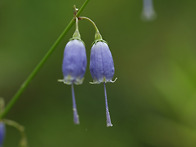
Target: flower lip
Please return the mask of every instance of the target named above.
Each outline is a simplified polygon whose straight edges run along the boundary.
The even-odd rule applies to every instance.
[[[75,39],[71,40],[66,44],[66,46],[64,52],[64,56],[62,68],[64,77],[65,78],[61,80],[57,80],[60,82],[64,82],[66,84],[71,85],[72,83],[77,84],[82,84],[84,77],[83,79],[86,69],[87,61],[86,54],[86,50],[84,44],[81,40]]]
[[[93,82],[90,83],[94,84],[98,84],[104,82],[113,82],[112,80],[114,73],[114,64],[111,52],[106,42],[104,41],[98,41],[94,43],[91,49],[90,66],[90,71],[93,78]]]

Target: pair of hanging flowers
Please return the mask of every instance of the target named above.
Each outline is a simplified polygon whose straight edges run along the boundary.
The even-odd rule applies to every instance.
[[[94,22],[90,19],[86,17],[76,17],[77,9],[75,9],[76,30],[75,31],[72,38],[70,40],[66,45],[65,47],[62,68],[64,79],[60,80],[59,81],[69,85],[71,85],[72,92],[73,110],[73,119],[75,124],[79,124],[79,118],[77,110],[75,97],[74,90],[74,84],[78,85],[83,83],[84,75],[86,71],[87,63],[86,51],[84,43],[81,39],[78,26],[78,20],[83,20],[83,19],[87,20],[91,22],[95,28],[95,39],[91,49],[90,60],[90,72],[93,79],[93,82],[89,82],[92,84],[99,84],[103,83],[104,87],[105,97],[106,113],[106,117],[107,127],[110,127],[114,125],[112,125],[109,111],[108,104],[106,89],[106,83],[109,82],[114,82],[112,80],[114,73],[114,64],[112,55],[110,50],[106,41],[102,39],[102,37],[97,27]]]

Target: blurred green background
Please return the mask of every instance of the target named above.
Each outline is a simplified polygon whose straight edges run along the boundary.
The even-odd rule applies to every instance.
[[[81,125],[77,126],[73,124],[71,93],[70,86],[65,85],[56,81],[63,77],[61,69],[64,47],[67,42],[74,32],[74,26],[68,33],[61,43],[28,87],[14,107],[8,114],[6,118],[14,120],[25,126],[30,147],[75,147],[79,146],[92,147],[196,147],[196,18],[196,1],[192,0],[181,1],[175,0],[154,1],[155,10],[158,16],[156,20],[151,22],[141,22],[142,0],[118,0],[114,1],[110,0],[91,0],[83,12],[81,16],[87,16],[95,21],[104,38],[108,43],[112,52],[115,64],[115,76],[119,79],[113,84],[107,83],[107,90],[110,110],[112,121],[114,126],[111,129],[106,127],[103,85],[91,85],[88,83],[92,80],[88,67],[83,85],[75,87],[76,98]],[[0,0],[0,96],[5,98],[6,103],[7,103],[56,39],[73,16],[73,12],[72,8],[75,3],[79,8],[85,0]],[[86,45],[88,60],[88,66],[91,45],[94,38],[94,29],[89,22],[81,21],[79,24],[81,35]],[[17,146],[21,135],[12,127],[7,127],[6,138],[4,144],[5,147],[13,147]]]

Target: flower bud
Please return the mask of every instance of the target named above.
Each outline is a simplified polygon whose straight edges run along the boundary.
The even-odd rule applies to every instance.
[[[112,80],[114,73],[114,64],[111,52],[106,42],[102,41],[98,41],[94,43],[91,49],[90,64],[90,71],[93,79],[93,83],[98,84],[102,82],[113,82]]]
[[[64,52],[64,56],[63,60],[62,69],[64,77],[64,79],[62,80],[65,84],[69,84],[70,85],[74,83],[75,84],[82,84],[84,75],[86,70],[87,60],[86,56],[86,52],[84,44],[81,40],[74,39],[70,41],[66,44],[66,46]]]

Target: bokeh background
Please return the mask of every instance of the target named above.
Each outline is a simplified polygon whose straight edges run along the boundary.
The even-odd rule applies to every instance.
[[[92,147],[196,147],[196,8],[196,1],[192,0],[181,1],[175,0],[158,0],[154,1],[154,5],[157,15],[157,19],[149,22],[145,22],[141,20],[142,5],[142,0],[91,0],[81,15],[90,17],[97,25],[104,38],[108,43],[112,52],[115,64],[115,76],[119,79],[113,84],[107,83],[107,90],[112,121],[114,126],[111,129],[106,127],[103,85],[91,85],[88,83],[92,80],[88,67],[83,85],[75,87],[76,98],[81,125],[77,126],[73,124],[72,110],[71,91],[70,86],[65,85],[56,81],[63,78],[61,68],[64,46],[75,31],[73,26],[49,59],[8,114],[6,118],[14,120],[25,126],[30,147],[75,147],[79,146]],[[85,0],[0,0],[0,96],[4,98],[7,103],[36,65],[44,55],[73,16],[73,12],[72,8],[75,3],[79,8]],[[86,45],[89,65],[90,50],[94,37],[94,29],[89,22],[83,21],[79,23],[81,35]],[[13,128],[8,126],[5,140],[4,147],[13,147],[17,146],[21,135]]]

